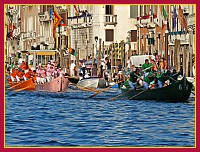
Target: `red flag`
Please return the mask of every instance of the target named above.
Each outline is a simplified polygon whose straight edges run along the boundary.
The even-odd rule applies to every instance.
[[[62,19],[60,15],[58,13],[56,9],[54,9],[54,20],[53,33],[53,37],[56,38],[56,28],[57,28],[59,24]]]
[[[162,29],[164,29],[165,25],[163,19],[162,22]]]
[[[187,24],[186,20],[183,14],[183,9],[182,11],[180,4],[179,6],[178,17],[180,21],[182,27],[184,27],[186,32],[188,31]]]
[[[78,20],[79,12],[76,6],[77,5],[73,5],[76,12],[77,20],[77,24],[78,22]]]
[[[17,29],[16,26],[12,25],[14,24],[12,23],[9,24],[9,28],[12,32],[14,29]]]

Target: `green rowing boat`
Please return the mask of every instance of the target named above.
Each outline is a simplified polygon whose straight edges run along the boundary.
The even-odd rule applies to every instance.
[[[160,88],[152,89],[148,90],[140,89],[132,90],[125,88],[127,89],[121,89],[122,91],[122,96],[126,97],[131,100],[149,100],[166,101],[179,102],[183,102],[187,101],[190,95],[193,85],[192,83],[187,80],[185,76],[180,80],[177,80],[177,81],[167,86]]]

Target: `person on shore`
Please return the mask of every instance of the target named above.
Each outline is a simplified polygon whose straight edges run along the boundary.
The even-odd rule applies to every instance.
[[[131,56],[137,56],[136,50],[133,50]]]
[[[75,68],[76,66],[73,60],[71,60],[70,71],[71,76],[75,76]]]
[[[83,59],[82,66],[81,66],[83,77],[84,79],[85,77],[86,66],[85,63],[85,59]]]

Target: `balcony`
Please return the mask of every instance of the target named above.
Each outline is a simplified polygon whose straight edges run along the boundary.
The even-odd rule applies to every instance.
[[[45,43],[46,39],[46,37],[44,36],[40,36],[40,43],[43,44]]]
[[[158,16],[154,15],[149,16],[151,15],[145,15],[143,16],[137,17],[137,21],[136,21],[135,25],[139,27],[148,27],[146,28],[151,27],[155,27],[155,25],[157,21],[157,17]]]
[[[46,45],[53,44],[54,44],[54,40],[53,37],[47,36],[40,36],[40,44]]]
[[[13,34],[15,36],[19,35],[20,33],[20,27],[17,27],[17,29],[14,29]]]
[[[48,11],[44,12],[40,12],[38,13],[39,19],[41,22],[49,21],[53,20],[50,18],[49,12],[48,14]]]
[[[88,28],[92,26],[93,25],[92,16],[91,14],[87,13],[81,13],[83,14],[79,14],[79,16],[77,16],[67,17],[68,22],[68,26],[72,28],[73,29]]]
[[[24,41],[30,39],[28,40],[32,39],[36,39],[36,32],[24,32],[26,33],[21,33],[22,35],[22,40]]]
[[[107,25],[112,25],[116,26],[117,22],[117,15],[105,15],[104,18],[104,23],[105,27]]]

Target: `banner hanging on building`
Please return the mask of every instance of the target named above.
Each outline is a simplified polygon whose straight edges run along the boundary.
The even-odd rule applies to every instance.
[[[59,24],[62,19],[60,15],[58,13],[55,7],[54,12],[54,20],[53,25],[54,23],[53,30],[53,37],[56,38],[56,28],[57,28]]]

